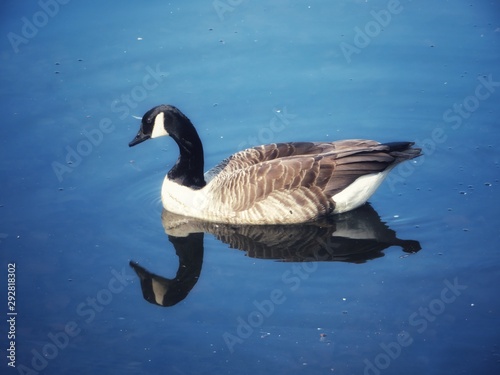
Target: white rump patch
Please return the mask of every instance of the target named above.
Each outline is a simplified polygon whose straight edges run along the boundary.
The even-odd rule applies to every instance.
[[[362,205],[370,198],[386,177],[390,171],[390,167],[382,172],[361,176],[343,190],[332,197],[332,199],[335,203],[335,208],[334,213],[340,213],[352,210]]]

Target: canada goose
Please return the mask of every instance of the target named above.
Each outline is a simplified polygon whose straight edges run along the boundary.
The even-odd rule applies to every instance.
[[[162,206],[170,212],[214,222],[238,224],[285,224],[307,222],[327,215],[349,211],[363,205],[380,185],[390,171],[399,163],[421,155],[421,148],[412,148],[413,142],[380,143],[375,141],[356,139],[331,142],[295,142],[268,144],[247,149],[232,155],[204,174],[204,159],[202,143],[191,121],[176,107],[169,105],[159,105],[146,112],[142,119],[140,130],[129,146],[134,146],[148,139],[168,135],[172,137],[179,147],[180,155],[176,163],[165,177],[161,191]]]

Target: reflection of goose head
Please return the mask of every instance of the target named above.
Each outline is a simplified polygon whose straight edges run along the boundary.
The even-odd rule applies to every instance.
[[[200,274],[203,260],[203,233],[193,233],[185,237],[177,237],[169,236],[169,240],[174,244],[179,261],[179,266],[176,275],[173,279],[169,279],[150,272],[135,262],[131,261],[130,265],[139,277],[144,299],[151,303],[163,306],[173,306],[185,298],[196,283]]]
[[[325,221],[296,225],[275,225],[263,226],[218,224],[189,218],[163,211],[162,222],[170,241],[174,246],[179,259],[179,266],[175,279],[168,279],[149,272],[135,262],[130,263],[140,278],[143,295],[148,302],[162,306],[171,306],[184,299],[196,283],[201,272],[203,253],[203,237],[205,232],[211,234],[223,243],[227,243],[232,248],[245,251],[249,257],[292,262],[323,261],[337,261],[359,263],[384,256],[383,250],[392,246],[399,246],[407,253],[415,253],[421,249],[419,241],[398,239],[395,232],[382,222],[376,211],[369,205],[364,205],[356,210],[331,217]]]
[[[170,306],[178,302],[178,298],[174,299],[167,297],[169,293],[171,284],[173,283],[173,280],[165,278],[155,274],[151,273],[137,263],[132,261],[131,260],[130,265],[139,276],[144,297],[148,302],[163,306]],[[170,300],[174,300],[174,303],[169,303]]]

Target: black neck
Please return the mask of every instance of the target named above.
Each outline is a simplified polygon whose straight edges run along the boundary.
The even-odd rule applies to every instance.
[[[179,147],[180,155],[176,163],[168,173],[168,177],[180,184],[195,189],[199,189],[205,186],[204,173],[204,162],[203,147],[200,139],[193,125],[183,125],[182,134],[170,134],[173,139],[175,140]]]

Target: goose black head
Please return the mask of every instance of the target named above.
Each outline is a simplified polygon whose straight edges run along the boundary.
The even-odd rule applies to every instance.
[[[148,139],[167,135],[173,138],[179,148],[179,157],[174,165],[168,173],[168,178],[182,185],[197,189],[204,187],[205,183],[203,171],[204,164],[203,147],[200,139],[191,121],[179,110],[176,107],[168,105],[161,105],[151,109],[143,116],[140,129],[136,136],[129,144],[130,148]]]
[[[192,126],[188,118],[179,110],[176,107],[168,105],[161,105],[153,108],[146,112],[142,118],[140,130],[135,137],[129,144],[130,147],[134,146],[142,142],[151,138],[156,138],[162,136],[169,135],[178,140],[184,124],[189,124]]]

